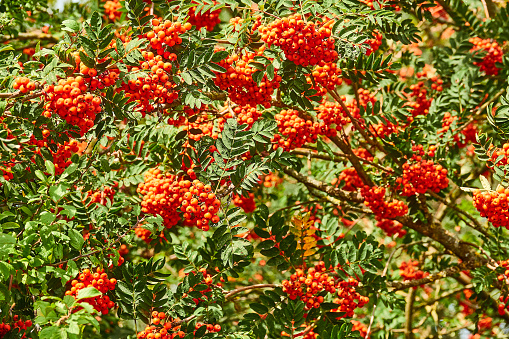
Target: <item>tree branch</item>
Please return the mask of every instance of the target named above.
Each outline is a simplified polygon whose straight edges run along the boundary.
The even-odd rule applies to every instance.
[[[405,313],[405,339],[410,339],[414,338],[412,329],[413,315],[413,305],[415,300],[416,290],[417,289],[411,288],[408,293],[406,300]]]
[[[257,285],[253,285],[241,287],[231,291],[228,291],[225,296],[225,299],[228,299],[236,294],[237,294],[243,291],[255,289],[271,288],[275,288],[280,286],[276,284],[255,284]]]
[[[46,34],[41,32],[33,32],[23,33],[24,32],[20,33],[16,36],[10,36],[4,35],[0,36],[0,43],[2,43],[11,40],[48,40],[52,42],[58,43],[59,39],[50,34]]]
[[[305,176],[292,169],[287,168],[283,168],[283,171],[288,175],[294,178],[298,181],[302,183],[309,188],[315,189],[323,192],[334,197],[339,198],[344,201],[349,201],[359,203],[361,203],[365,200],[358,195],[359,194],[344,191],[338,188],[333,187],[313,178]]]

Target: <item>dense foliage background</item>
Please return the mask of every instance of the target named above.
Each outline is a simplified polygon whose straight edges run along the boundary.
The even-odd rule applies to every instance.
[[[334,1],[330,0],[153,0],[113,0],[66,4],[61,12],[45,0],[0,0],[0,210],[0,338],[339,338],[506,338],[509,334],[509,179],[509,104],[508,83],[509,12],[505,1],[485,0]]]

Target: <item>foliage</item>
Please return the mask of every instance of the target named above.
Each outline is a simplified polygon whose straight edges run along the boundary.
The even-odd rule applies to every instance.
[[[29,0],[20,5],[12,0],[0,2],[0,334],[0,338],[313,338],[458,338],[464,329],[473,339],[505,336],[509,317],[509,241],[509,178],[508,9],[501,2],[469,0],[342,1],[236,0],[151,1],[147,0],[68,2],[61,11],[45,0]]]

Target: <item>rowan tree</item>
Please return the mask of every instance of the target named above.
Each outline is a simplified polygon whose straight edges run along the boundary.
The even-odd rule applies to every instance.
[[[506,336],[509,323],[509,107],[508,83],[509,10],[502,0],[311,1],[275,0],[115,0],[68,3],[60,11],[44,0],[0,1],[0,227],[0,338],[254,338],[490,338]]]

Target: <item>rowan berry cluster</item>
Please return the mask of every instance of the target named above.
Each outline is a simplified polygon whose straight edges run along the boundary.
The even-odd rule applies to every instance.
[[[295,274],[291,275],[290,280],[284,280],[282,283],[283,292],[287,293],[290,299],[294,300],[298,298],[306,303],[306,309],[319,308],[324,299],[323,295],[322,297],[317,295],[323,291],[333,294],[337,291],[334,277],[325,272],[325,268],[320,265],[316,267],[312,267],[307,270],[307,272],[301,269],[297,269]]]
[[[182,39],[179,35],[186,32],[192,28],[192,24],[188,22],[183,25],[179,22],[174,23],[168,20],[163,21],[159,19],[152,19],[152,30],[146,33],[145,36],[149,41],[152,48],[157,51],[157,54],[168,60],[170,53],[167,49],[182,43]]]
[[[364,204],[372,210],[375,215],[380,218],[388,218],[390,219],[406,215],[408,212],[408,206],[403,202],[395,199],[390,202],[386,201],[385,198],[386,189],[383,187],[372,186],[374,187],[364,186],[361,190],[361,195],[365,198]]]
[[[283,181],[283,179],[279,177],[276,173],[271,172],[267,174],[260,178],[259,183],[266,187],[266,188],[275,187],[279,186]]]
[[[267,25],[260,26],[261,39],[266,42],[269,48],[273,45],[280,47],[283,51],[287,59],[298,65],[306,66],[311,65],[316,65],[322,62],[329,63],[337,59],[338,54],[335,50],[335,40],[331,36],[332,34],[331,29],[334,24],[333,20],[324,19],[316,23],[309,21],[305,22],[300,14],[293,14],[291,16],[273,21]]]
[[[235,114],[238,123],[241,124],[247,124],[249,128],[252,127],[253,123],[257,121],[261,116],[262,114],[261,112],[256,109],[258,108],[248,105],[244,105],[246,106],[236,106],[233,110]]]
[[[406,162],[402,167],[403,169],[403,176],[397,179],[397,183],[402,184],[402,196],[411,196],[417,194],[415,193],[423,194],[430,190],[436,193],[448,187],[449,180],[447,176],[448,171],[439,164],[437,165],[431,160],[423,160],[419,155],[415,161]]]
[[[314,79],[316,83],[320,85],[324,88],[328,90],[335,90],[336,86],[340,86],[343,82],[341,75],[341,69],[336,66],[338,65],[334,62],[327,63],[323,62],[319,62],[313,70],[312,74]]]
[[[22,53],[28,56],[29,60],[33,58],[31,57],[36,53],[35,48],[31,47],[27,48],[24,48],[22,51]]]
[[[415,154],[411,156],[413,160],[418,161],[423,160],[420,157],[427,155],[429,157],[434,157],[435,155],[436,149],[437,149],[435,145],[431,145],[429,146],[427,151],[425,150],[423,145],[419,144],[420,145],[413,145],[412,148],[412,152],[416,153]]]
[[[78,143],[75,139],[68,142],[64,142],[64,144],[57,144],[57,152],[53,152],[50,148],[50,151],[53,157],[53,163],[55,167],[55,174],[58,175],[62,174],[67,167],[72,163],[71,158],[73,154],[78,153],[79,149]]]
[[[271,106],[271,97],[275,89],[279,88],[279,84],[282,79],[280,75],[277,75],[277,70],[274,71],[274,76],[272,80],[268,79],[267,74],[265,74],[259,83],[254,82],[252,75],[258,70],[250,65],[256,56],[263,56],[263,47],[257,52],[242,52],[240,55],[234,54],[223,60],[217,64],[226,69],[225,73],[216,72],[216,77],[213,82],[221,89],[228,92],[228,97],[235,103],[242,106],[246,105],[250,105],[254,106],[260,104],[267,108]],[[222,48],[216,48],[216,52],[222,50]]]
[[[81,302],[86,302],[93,306],[95,310],[103,314],[107,314],[111,308],[116,306],[114,302],[105,294],[109,291],[114,291],[117,281],[114,277],[110,279],[103,269],[97,268],[95,274],[89,269],[82,270],[84,271],[79,274],[78,278],[71,281],[71,288],[66,291],[64,295],[69,295],[76,298],[80,290],[89,287],[93,287],[100,291],[102,295],[81,300]]]
[[[318,339],[319,335],[320,334],[316,333],[312,330],[308,332],[301,338],[304,339]]]
[[[502,147],[503,148],[496,148],[496,149],[492,151],[488,165],[490,167],[507,165],[509,162],[509,143],[504,143]],[[490,152],[493,148],[492,144],[490,145]],[[499,159],[498,161],[496,160]]]
[[[275,143],[274,148],[281,147],[285,150],[291,150],[302,146],[307,143],[315,143],[319,135],[331,136],[335,135],[335,130],[330,129],[328,125],[322,122],[320,123],[305,119],[299,116],[299,111],[292,109],[280,111],[275,117],[279,132],[281,135],[277,134],[274,136],[273,141]],[[284,139],[280,136],[282,135],[287,138]]]
[[[191,181],[171,174],[163,173],[158,169],[151,169],[145,175],[145,182],[139,184],[137,191],[144,196],[141,203],[143,213],[156,214],[162,215],[166,228],[170,228],[176,225],[182,220],[183,225],[188,226],[195,226],[205,231],[209,230],[209,222],[217,223],[219,220],[217,213],[219,209],[220,202],[212,192],[210,185],[205,185],[198,180]]]
[[[134,231],[135,231],[135,235],[141,239],[146,243],[148,244],[152,241],[151,236],[151,231],[142,227],[138,226],[137,226]]]
[[[324,291],[334,296],[333,302],[339,305],[337,309],[331,311],[334,312],[346,312],[342,317],[351,317],[355,309],[363,306],[369,302],[369,298],[360,295],[355,289],[358,285],[358,281],[351,277],[345,281],[341,280],[336,281],[333,276],[329,275],[326,270],[324,262],[320,262],[317,266],[309,268],[306,273],[301,269],[297,269],[295,274],[291,275],[290,280],[285,280],[282,282],[283,292],[287,293],[290,299],[294,300],[298,298],[306,304],[305,309],[319,308],[324,299],[320,294]]]
[[[1,173],[3,178],[7,181],[11,180],[14,178],[11,167],[8,165],[4,166],[0,166],[0,171]],[[0,188],[2,184],[0,182]]]
[[[107,70],[96,76],[84,79],[90,84],[88,86],[90,91],[94,91],[98,89],[101,90],[107,87],[114,85],[119,77],[120,73],[118,69],[110,69],[112,70]],[[81,71],[86,72],[85,69]],[[105,61],[108,59],[102,59]],[[79,67],[83,67],[83,65]]]
[[[62,174],[67,167],[72,163],[71,158],[74,153],[78,153],[80,149],[77,140],[72,140],[64,142],[64,144],[56,144],[57,150],[55,153],[51,148],[48,147],[48,142],[46,138],[40,140],[36,140],[34,136],[32,135],[30,140],[27,142],[29,145],[33,145],[37,147],[34,151],[34,158],[31,160],[34,161],[35,155],[41,155],[41,148],[47,148],[51,154],[53,158],[53,162],[55,169],[55,174],[58,175]],[[44,130],[43,133],[44,136]]]
[[[411,93],[408,94],[409,100],[406,105],[410,108],[410,112],[414,118],[419,115],[427,115],[429,111],[430,105],[431,107],[432,98],[428,99],[427,95],[428,93],[427,89],[426,89],[424,81],[419,81],[418,83],[410,86]],[[409,122],[413,121],[413,119],[409,117]]]
[[[153,106],[150,101],[154,99],[157,103],[164,104],[169,104],[178,98],[178,92],[173,88],[177,85],[170,78],[172,67],[172,62],[177,58],[174,53],[164,52],[164,57],[160,55],[156,55],[152,52],[144,51],[141,53],[145,60],[140,62],[140,67],[131,67],[130,72],[135,73],[141,70],[149,70],[148,75],[134,80],[129,80],[118,88],[117,92],[124,90],[126,94],[129,98],[128,102],[136,102],[142,114],[153,110]]]
[[[27,329],[33,325],[32,321],[28,320],[24,321],[20,319],[18,315],[14,315],[13,318],[13,322],[11,323],[4,322],[0,322],[0,338],[2,338],[6,336],[9,332],[14,333],[18,333],[14,335],[17,338],[26,338],[26,333],[21,334],[22,332],[26,332]]]
[[[92,191],[87,192],[86,195],[85,200],[89,198],[90,198],[90,203],[88,204],[98,203],[104,205],[106,205],[106,201],[108,200],[112,203],[116,192],[115,191],[112,187],[106,186],[101,190],[98,190],[94,192]]]
[[[489,39],[482,39],[478,37],[469,38],[469,42],[475,45],[471,48],[470,52],[475,53],[481,52],[485,53],[485,54],[481,62],[474,62],[474,65],[478,66],[486,75],[498,75],[500,68],[495,64],[502,63],[503,52],[499,44],[495,40]]]
[[[507,280],[507,279],[509,276],[509,260],[502,260],[498,262],[498,265],[503,268],[505,268],[505,270],[503,274],[498,275],[497,279],[500,281],[502,281]]]
[[[465,147],[468,144],[476,141],[477,128],[474,123],[469,123],[468,125],[461,129],[460,134],[453,130],[453,139],[455,140],[458,147],[461,148]],[[438,135],[442,135],[450,130],[454,122],[459,120],[458,116],[454,116],[450,113],[446,112],[442,120],[442,128],[438,130]]]
[[[328,125],[336,125],[337,127],[346,125],[352,122],[346,114],[340,104],[336,102],[327,102],[319,105],[316,109],[318,113],[316,118],[323,120],[324,123]],[[353,111],[358,114],[358,108],[357,112]],[[345,99],[342,101],[346,101],[346,97]]]
[[[403,229],[403,225],[399,222],[395,220],[380,218],[381,217],[376,217],[376,226],[383,230],[388,236],[393,236],[395,235],[400,238],[404,237],[406,235],[407,231]]]
[[[240,30],[240,26],[244,23],[244,19],[243,19],[240,17],[233,17],[229,19],[229,24],[233,26],[235,32]]]
[[[448,18],[448,14],[447,13],[441,5],[437,4],[436,5],[432,7],[426,8],[426,10],[428,10],[435,19],[441,18],[445,20],[449,19]]]
[[[209,119],[208,114],[201,114],[196,118],[191,119],[191,123],[187,117],[181,116],[176,119],[168,118],[168,125],[179,126],[183,130],[189,131],[188,137],[193,140],[198,141],[205,136],[209,136],[216,140],[219,136],[219,134],[223,129],[225,121],[225,117],[221,117],[216,119]],[[215,127],[214,122],[218,123]]]
[[[22,93],[28,93],[36,89],[36,83],[30,80],[29,78],[25,77],[17,77],[14,81],[13,88],[14,90],[18,90]]]
[[[461,308],[461,313],[466,316],[473,314],[475,310],[472,307],[472,302],[474,298],[471,299],[474,293],[471,289],[464,289],[463,292],[464,297],[465,295],[465,299],[461,298],[461,294],[456,296],[457,299]],[[499,306],[499,313],[500,311],[500,304]]]
[[[355,169],[355,168],[351,167],[343,170],[337,178],[333,179],[331,183],[336,186],[340,184],[343,180],[345,183],[342,189],[348,191],[356,191],[364,186],[364,184],[362,180]],[[360,158],[371,161],[373,160],[373,156],[364,148],[360,147],[352,150],[355,155]]]
[[[199,273],[201,273],[203,277],[203,279],[200,283],[196,284],[204,284],[208,286],[206,289],[202,289],[198,292],[202,295],[198,298],[194,297],[192,298],[194,303],[198,306],[201,301],[208,299],[209,296],[213,286],[222,287],[222,283],[220,282],[216,284],[213,284],[213,280],[212,275],[207,272],[206,268],[203,268],[199,269]],[[193,292],[196,285],[195,285],[189,289],[189,292]],[[183,296],[183,297],[187,297],[188,295],[186,292]],[[224,280],[221,276],[220,280],[224,283]],[[216,266],[216,272],[219,272],[219,270]]]
[[[456,116],[452,116],[450,112],[446,112],[442,120],[442,128],[437,131],[438,134],[440,135],[445,133],[450,130],[451,125],[459,118]]]
[[[372,31],[373,38],[367,40],[366,43],[371,47],[366,51],[366,55],[370,55],[378,50],[382,44],[383,37],[381,33],[377,30]]]
[[[372,94],[369,90],[360,88],[357,91],[357,95],[359,99],[359,105],[366,108],[368,103],[374,104],[377,100],[374,94]],[[360,111],[357,107],[357,111],[356,114],[351,113],[357,118],[361,118],[360,117],[359,113]]]
[[[206,27],[207,31],[213,31],[214,29],[221,21],[219,18],[219,14],[221,13],[221,9],[216,10],[211,12],[210,10],[203,13],[196,13],[197,6],[189,8],[188,17],[188,22],[192,25],[196,26],[198,30],[203,27]],[[218,3],[214,0],[213,3],[215,5]]]
[[[416,280],[424,278],[428,276],[429,274],[428,272],[424,272],[420,270],[419,269],[419,261],[415,260],[408,260],[410,261],[405,261],[400,264],[399,267],[400,271],[400,275],[405,281],[410,280]]]
[[[384,117],[381,118],[385,121],[383,123],[375,124],[370,125],[370,129],[373,133],[381,138],[385,138],[390,135],[394,133],[399,133],[398,126],[398,124],[395,124],[390,121]]]
[[[350,276],[347,280],[341,281],[336,285],[338,295],[333,301],[333,303],[340,305],[338,308],[330,310],[333,312],[338,312],[345,313],[338,318],[348,317],[354,317],[354,310],[357,308],[361,308],[369,302],[369,298],[360,294],[356,291],[356,287],[358,287],[359,283],[357,280]]]
[[[373,155],[366,149],[362,147],[359,147],[355,149],[352,149],[352,152],[358,157],[369,161],[373,161],[374,159]]]
[[[58,80],[57,85],[50,85],[45,88],[46,98],[43,115],[48,118],[56,114],[66,121],[68,124],[79,127],[81,136],[84,135],[90,128],[94,126],[94,122],[97,113],[102,111],[101,106],[102,100],[100,97],[90,93],[87,93],[88,89],[84,78],[80,76]]]
[[[297,329],[298,332],[293,334],[293,338],[297,338],[308,339],[317,339],[319,335],[312,330],[307,330],[307,329],[304,323],[300,328]],[[281,337],[292,337],[292,335],[287,333],[286,331],[281,331],[281,334],[280,332]]]
[[[114,21],[120,18],[122,14],[119,10],[122,6],[119,0],[109,0],[105,2],[104,7],[104,13],[105,17],[109,18],[109,20]]]
[[[364,324],[360,322],[355,320],[351,320],[352,325],[353,323],[352,331],[358,331],[361,338],[366,338],[367,332],[367,326]]]
[[[473,194],[473,205],[480,213],[481,217],[485,217],[496,227],[504,227],[509,229],[509,189],[504,189],[503,187],[499,187],[496,191],[486,191],[476,190]]]
[[[240,207],[247,213],[253,213],[256,208],[256,206],[254,198],[254,193],[249,193],[249,197],[245,197],[241,195],[234,194],[233,201],[234,205],[238,207]]]
[[[345,169],[339,174],[338,178],[333,179],[331,183],[335,186],[339,185],[342,182],[344,182],[343,190],[348,191],[356,191],[360,188],[364,186],[363,182],[359,176],[355,168],[351,167]]]

